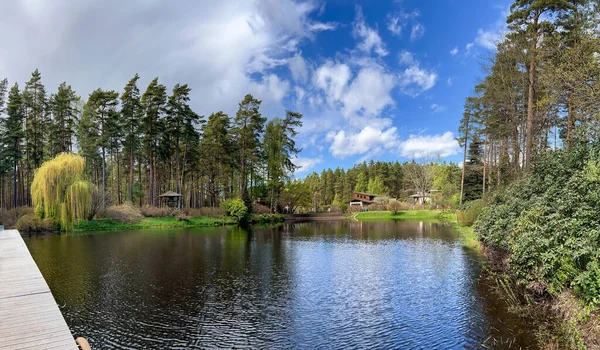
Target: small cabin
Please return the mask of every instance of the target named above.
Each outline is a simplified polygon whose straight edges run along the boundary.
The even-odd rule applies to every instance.
[[[380,196],[376,194],[365,193],[359,192],[354,192],[353,195],[353,199],[349,202],[350,206],[359,206],[362,208],[367,207],[374,203],[375,203],[375,198]]]
[[[431,190],[424,193],[420,192],[417,193],[409,196],[412,200],[414,200],[415,204],[419,204],[422,205],[428,203],[430,203],[432,200],[433,193],[438,192],[440,191],[438,190]]]

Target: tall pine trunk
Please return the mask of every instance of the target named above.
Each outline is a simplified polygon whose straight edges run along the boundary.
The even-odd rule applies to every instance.
[[[528,98],[527,115],[526,147],[525,162],[526,167],[530,166],[533,149],[534,131],[534,104],[535,82],[536,61],[536,57],[538,33],[538,25],[540,14],[540,10],[535,10],[532,37],[530,51],[529,78]]]

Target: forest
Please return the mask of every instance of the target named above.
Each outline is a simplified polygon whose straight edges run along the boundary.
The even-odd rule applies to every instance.
[[[460,128],[460,142],[465,152],[465,170],[482,186],[474,192],[466,186],[463,190],[465,199],[469,201],[463,207],[475,221],[474,230],[488,254],[517,287],[526,305],[535,300],[541,305],[549,305],[559,324],[554,331],[566,342],[557,348],[597,348],[599,339],[597,306],[600,302],[600,224],[598,213],[600,202],[599,184],[600,126],[600,19],[597,2],[578,0],[517,0],[512,5],[507,19],[508,31],[497,45],[496,54],[482,59],[484,76],[475,87],[473,95],[467,98]]]
[[[208,206],[218,206],[221,201],[235,197],[244,199],[247,204],[254,198],[262,198],[275,211],[284,185],[296,168],[292,160],[300,150],[296,146],[294,138],[302,124],[302,114],[287,110],[284,117],[268,119],[259,112],[261,101],[250,95],[244,96],[234,117],[219,111],[205,117],[194,112],[190,106],[190,87],[184,84],[176,84],[169,95],[166,86],[153,79],[142,94],[138,86],[139,75],[135,75],[124,87],[122,92],[95,89],[84,101],[67,83],[61,83],[55,93],[48,93],[42,82],[41,73],[36,69],[22,89],[17,82],[10,86],[7,78],[0,82],[0,206],[7,209],[32,205],[31,188],[35,172],[45,162],[64,152],[76,152],[85,159],[85,175],[99,189],[97,201],[102,209],[127,202],[142,206],[160,206],[158,196],[165,191],[175,191],[183,195],[182,206],[193,208]]]

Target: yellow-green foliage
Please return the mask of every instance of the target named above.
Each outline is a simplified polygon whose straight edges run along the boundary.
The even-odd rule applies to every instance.
[[[35,173],[31,189],[33,207],[36,215],[41,218],[53,218],[62,230],[71,229],[74,222],[87,218],[91,209],[93,185],[83,180],[85,163],[82,157],[69,153],[61,153],[53,159],[45,162]]]

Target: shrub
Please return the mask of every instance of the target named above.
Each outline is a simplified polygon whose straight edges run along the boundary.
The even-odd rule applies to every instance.
[[[391,212],[393,213],[391,214],[395,214],[402,209],[403,206],[402,203],[396,200],[391,200],[387,205],[387,210]]]
[[[182,212],[178,212],[176,216],[175,217],[177,221],[190,221],[190,218],[186,213]]]
[[[600,217],[597,210],[600,205],[600,144],[578,146],[569,153],[565,151],[548,151],[541,154],[536,160],[535,166],[524,177],[490,199],[488,206],[484,208],[475,223],[475,231],[486,245],[505,251],[508,255],[508,267],[519,284],[537,294],[559,295],[565,288],[572,288],[579,297],[592,304],[600,304],[600,278]]]
[[[277,214],[253,214],[250,216],[249,223],[265,224],[280,223],[285,221],[285,217],[281,215]]]
[[[223,210],[225,215],[231,217],[235,219],[239,222],[241,222],[246,219],[248,213],[248,209],[242,200],[237,198],[235,199],[230,199],[225,201],[221,203],[221,207]]]
[[[16,229],[22,232],[35,232],[41,230],[42,220],[33,213],[29,213],[20,217],[17,221],[15,225]]]
[[[460,226],[472,226],[479,216],[485,207],[485,203],[483,199],[479,199],[477,200],[471,201],[465,204],[462,210],[457,211],[456,216],[457,214],[457,221]]]
[[[216,217],[221,217],[223,216],[223,212],[222,208],[218,207],[205,207],[201,208],[186,208],[182,211],[191,217],[199,217],[203,216]]]
[[[348,205],[345,203],[341,203],[343,204],[340,204],[339,208],[342,213],[346,213],[348,210]]]
[[[268,206],[254,203],[256,204],[253,204],[253,213],[260,214],[270,214],[271,212],[270,208]]]
[[[166,207],[158,208],[160,207],[150,206],[144,206],[140,208],[140,210],[141,214],[145,217],[166,217],[171,215],[171,213],[172,209]]]
[[[106,213],[106,217],[116,222],[123,223],[136,223],[140,221],[143,217],[139,210],[130,203],[124,203],[124,204],[107,208]]]

